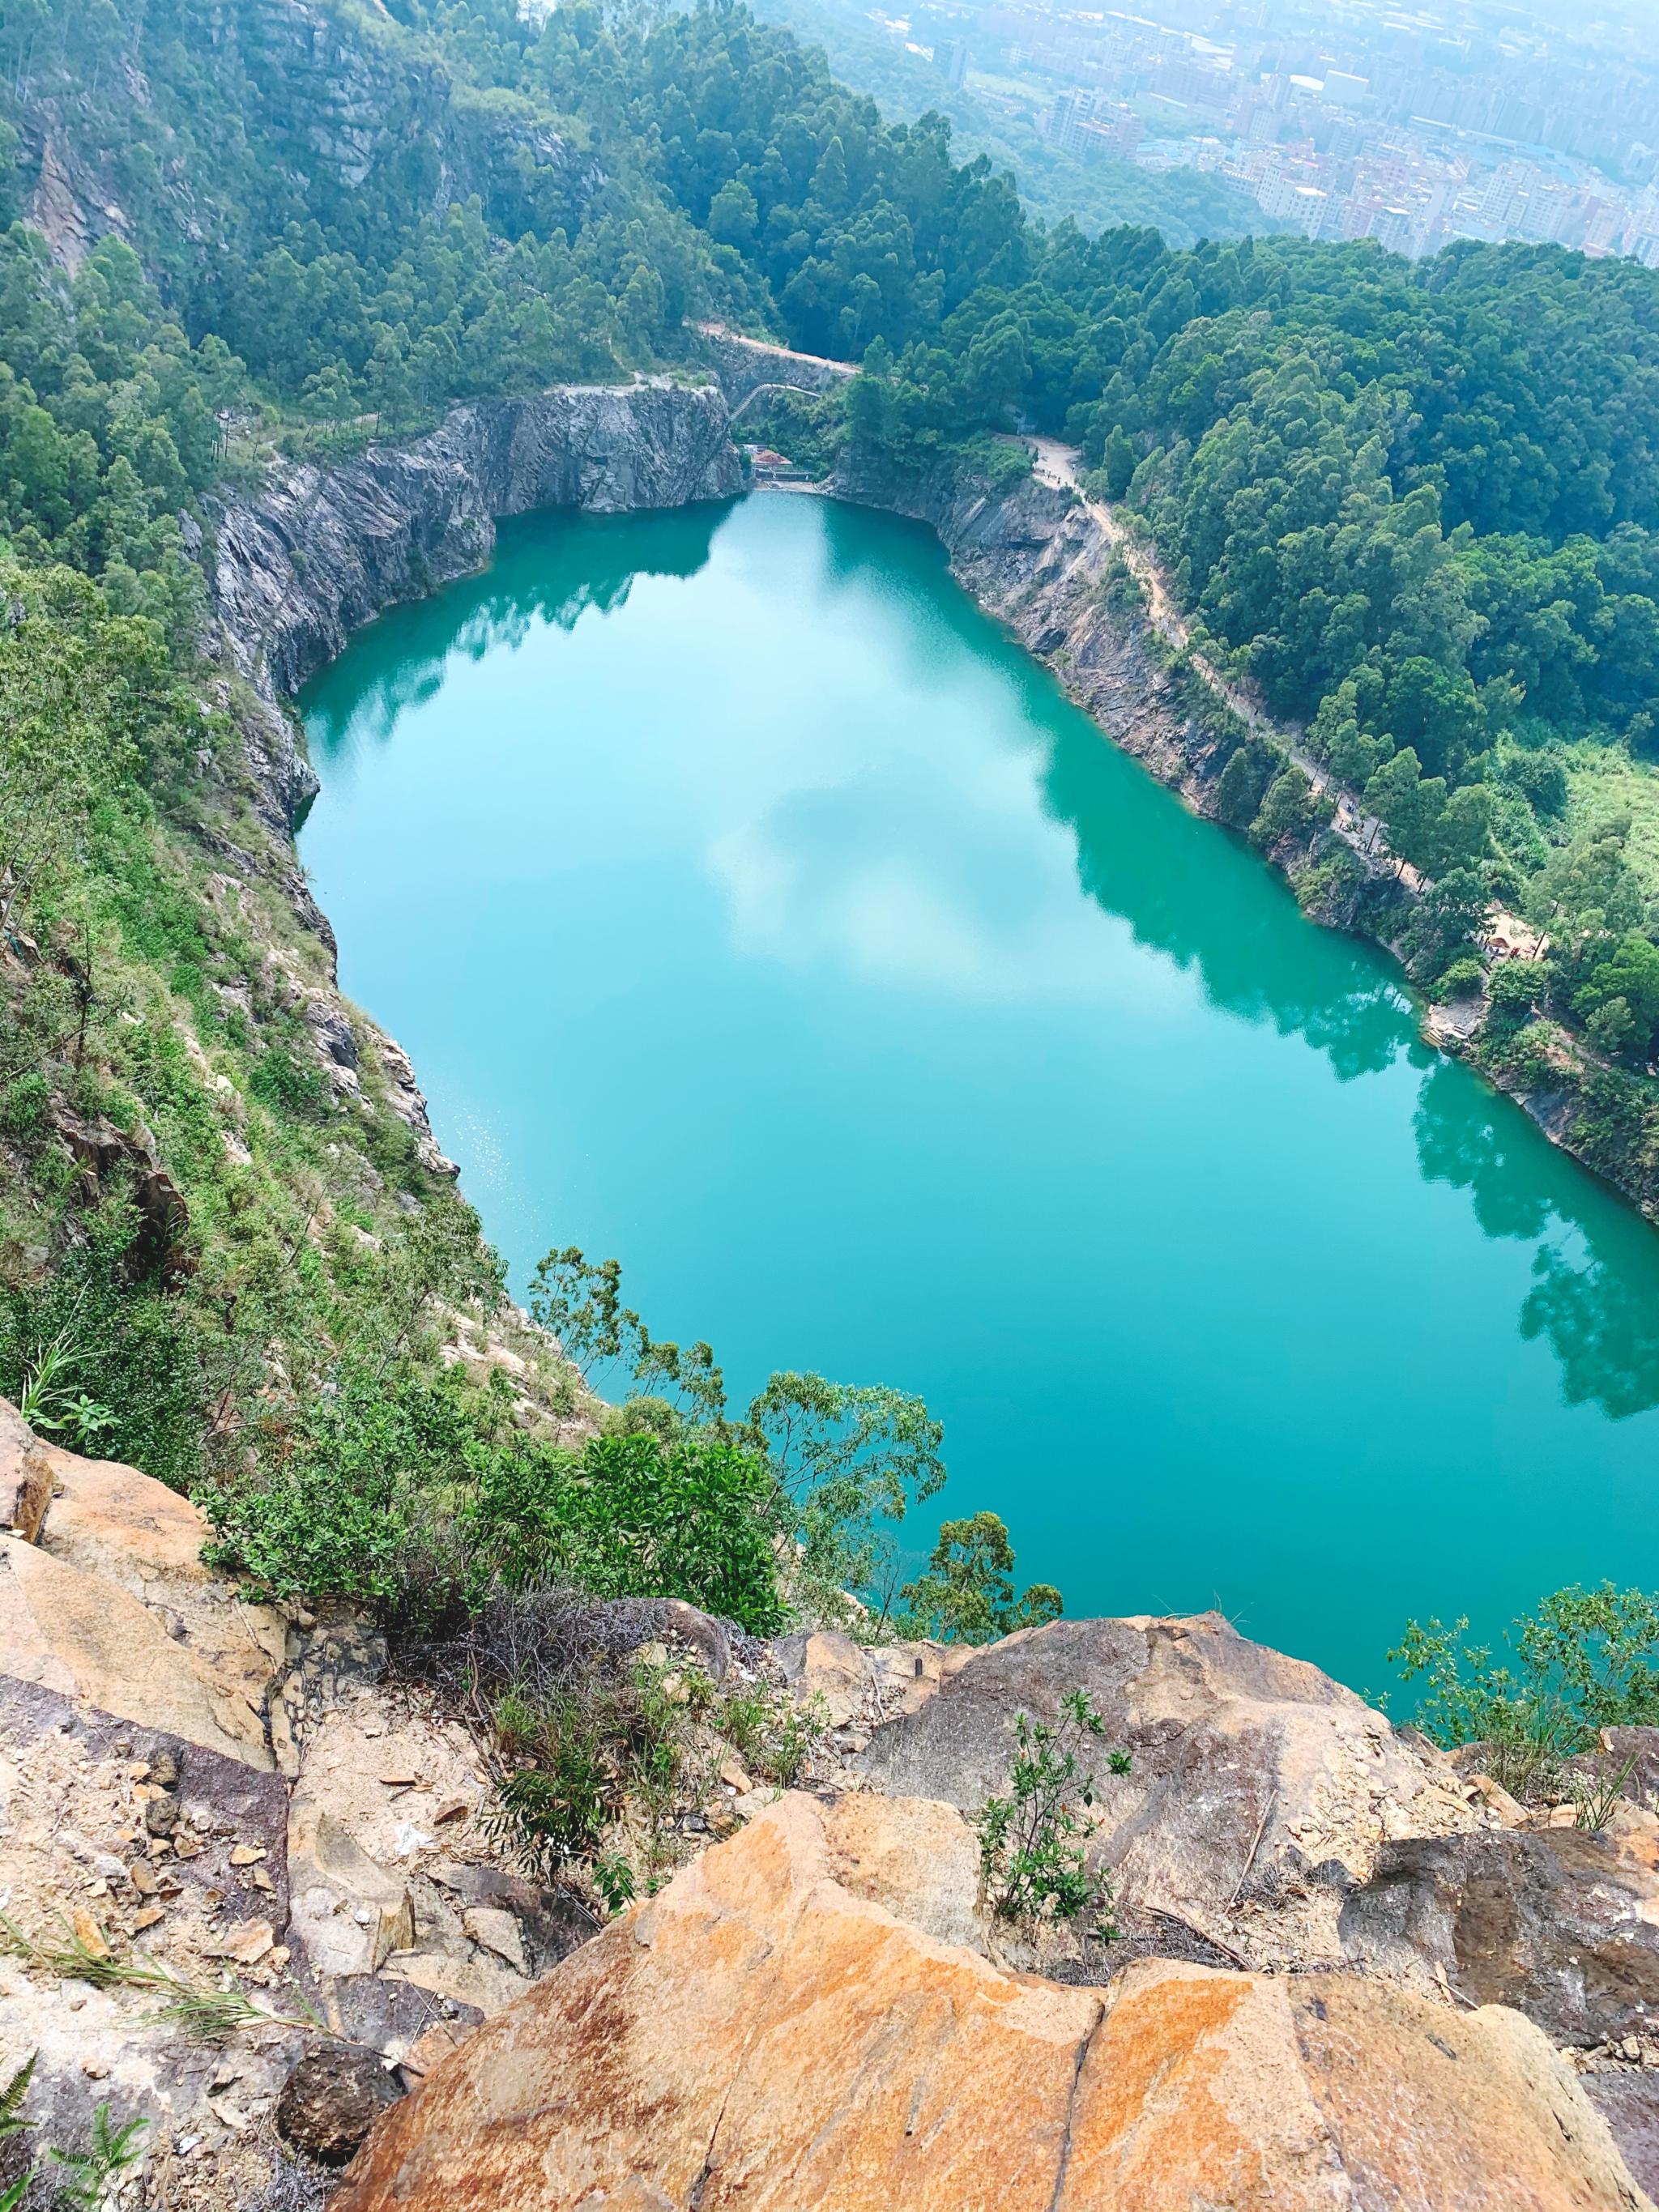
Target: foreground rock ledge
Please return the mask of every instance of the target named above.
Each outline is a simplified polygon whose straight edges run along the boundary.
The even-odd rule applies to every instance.
[[[332,2212],[438,2212],[485,2203],[495,2211],[769,2212],[1596,2212],[1646,2207],[1601,2121],[1545,2037],[1517,2014],[1493,2005],[1461,2014],[1352,1976],[1322,1972],[1279,1979],[1149,1960],[1102,1990],[1066,1987],[1005,1971],[975,1952],[933,1941],[866,1894],[836,1837],[839,1808],[792,1795],[607,1930],[473,2038],[378,2124],[332,2203]]]

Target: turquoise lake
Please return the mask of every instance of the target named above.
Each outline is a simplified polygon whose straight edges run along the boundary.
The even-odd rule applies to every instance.
[[[302,856],[338,935],[343,986],[410,1051],[442,1143],[521,1288],[542,1251],[568,1243],[623,1261],[624,1291],[658,1335],[710,1340],[738,1395],[782,1367],[916,1390],[944,1419],[951,1483],[904,1538],[922,1551],[939,1514],[993,1506],[1009,1522],[1024,1578],[1057,1582],[1073,1613],[1224,1608],[1243,1629],[1373,1690],[1407,1615],[1470,1613],[1484,1630],[1576,1578],[1659,1585],[1659,1237],[1467,1070],[1425,1049],[1395,970],[1364,946],[1312,926],[1250,850],[1184,809],[1109,742],[958,589],[930,535],[893,520],[774,492],[732,506],[611,519],[544,515],[504,527],[493,568],[365,629],[302,701],[322,787],[301,835]]]

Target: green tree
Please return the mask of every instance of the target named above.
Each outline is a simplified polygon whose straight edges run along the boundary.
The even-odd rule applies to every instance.
[[[1589,979],[1573,996],[1573,1010],[1582,1019],[1593,1020],[1616,1001],[1622,1005],[1623,1015],[1619,1026],[1626,1028],[1625,1042],[1638,1044],[1644,1053],[1651,1050],[1659,1026],[1659,945],[1637,932],[1627,933],[1607,956],[1596,963]],[[1621,1048],[1610,1042],[1610,1026],[1604,1023],[1598,1035],[1607,1049],[1617,1050]]]
[[[1064,1609],[1060,1592],[1049,1584],[1033,1584],[1017,1597],[1014,1589],[1015,1554],[1005,1522],[995,1513],[983,1510],[964,1518],[943,1522],[926,1572],[902,1587],[900,1600],[917,1632],[945,1640],[979,1644],[1060,1618]]]
[[[1364,803],[1381,821],[1392,849],[1419,868],[1429,869],[1439,855],[1437,835],[1446,805],[1446,785],[1443,777],[1423,778],[1418,757],[1411,747],[1398,750],[1375,772],[1364,788]]]
[[[1127,495],[1136,465],[1137,457],[1133,443],[1120,426],[1114,425],[1106,441],[1102,462],[1106,481],[1106,495],[1109,500],[1120,501]]]

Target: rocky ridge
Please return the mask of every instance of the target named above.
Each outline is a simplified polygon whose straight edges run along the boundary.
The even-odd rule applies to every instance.
[[[672,1822],[678,1874],[606,1925],[591,1901],[514,1867],[493,1830],[490,1749],[430,1687],[397,1677],[372,1626],[343,1611],[260,1607],[200,1564],[205,1527],[193,1506],[131,1469],[58,1451],[0,1409],[0,2081],[39,2050],[28,2113],[48,2139],[74,2140],[98,2104],[148,2120],[143,2201],[185,2212],[265,2212],[314,2203],[368,2130],[337,2203],[345,2212],[444,2206],[488,2193],[503,2207],[867,2207],[1335,2208],[1638,2209],[1659,2170],[1659,1816],[1631,1798],[1595,1834],[1529,1813],[1309,1666],[1249,1643],[1218,1615],[1057,1623],[977,1650],[802,1632],[745,1654],[744,1668],[797,1701],[816,1747],[792,1791],[757,1786],[728,1748],[713,1798],[688,1798]],[[1115,1888],[1112,1929],[1011,1926],[985,1896],[974,1816],[1008,1777],[1016,1715],[1049,1717],[1080,1686],[1130,1768],[1101,1778],[1086,1850]],[[720,1677],[740,1665],[720,1624],[662,1605],[635,1609],[617,1632]],[[235,1993],[252,2010],[239,2030],[194,2043],[157,2009],[170,1988]]]
[[[401,42],[388,10],[339,13],[304,0],[254,0],[252,5],[212,9],[196,64],[216,85],[226,109],[243,117],[248,138],[281,149],[287,161],[344,192],[360,188],[381,165],[405,161],[410,140],[422,137],[436,155],[425,178],[421,204],[433,214],[475,197],[509,235],[518,235],[536,210],[548,227],[563,219],[574,231],[605,178],[594,158],[514,104],[457,98],[447,70]],[[132,241],[137,228],[123,202],[134,185],[131,168],[112,157],[95,103],[37,97],[23,92],[23,169],[33,180],[27,216],[71,276],[106,234]],[[159,100],[130,48],[120,58],[119,98],[143,118],[153,166],[141,189],[160,193],[161,217],[191,240],[234,237],[242,213],[226,185],[237,171],[204,176],[198,147],[166,100]]]

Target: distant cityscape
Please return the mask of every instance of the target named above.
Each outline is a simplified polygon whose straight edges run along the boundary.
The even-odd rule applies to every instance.
[[[1218,6],[1159,0],[1158,16],[1026,6],[969,8],[945,0],[902,17],[871,10],[871,18],[960,85],[973,68],[975,94],[996,103],[999,75],[1053,89],[1035,118],[1046,138],[1084,163],[1106,159],[1216,173],[1253,198],[1270,221],[1316,240],[1376,239],[1389,249],[1416,258],[1455,240],[1555,241],[1592,256],[1627,256],[1659,267],[1659,9],[1647,27],[1588,8],[1568,28],[1522,5],[1419,10],[1352,0],[1312,9],[1297,0],[1233,0]]]

